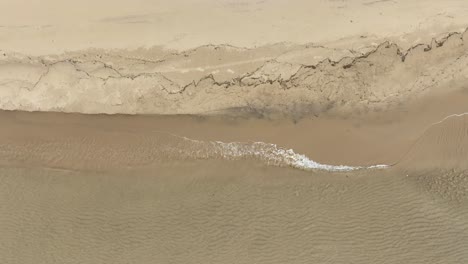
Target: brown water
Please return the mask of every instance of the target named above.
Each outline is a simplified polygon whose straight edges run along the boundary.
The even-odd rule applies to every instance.
[[[89,172],[42,168],[2,167],[0,189],[0,226],[2,233],[0,254],[5,263],[464,263],[468,261],[468,196],[468,175],[464,172],[434,172],[406,176],[403,172],[395,170],[336,174],[332,173],[306,172],[294,169],[271,167],[243,161],[179,161],[156,165],[145,169],[108,172]]]
[[[456,155],[446,149],[440,153],[440,142],[464,147],[467,120],[464,116],[451,117],[439,124],[430,125],[444,116],[429,118],[430,112],[410,122],[415,109],[404,119],[395,114],[389,122],[381,118],[341,119],[331,118],[305,119],[295,123],[289,120],[266,120],[235,118],[131,116],[93,116],[70,114],[1,112],[0,151],[0,255],[3,263],[466,263],[468,258],[468,176],[464,168],[466,154],[456,147]],[[330,167],[301,167],[294,163],[298,157],[331,165],[368,166],[372,164],[395,164],[385,169],[364,169],[336,172],[327,171]],[[459,167],[445,167],[443,157],[460,158]],[[401,127],[412,128],[409,132],[388,137]],[[314,144],[319,141],[314,135],[334,144]],[[288,136],[287,131],[302,131]],[[333,160],[328,154],[333,152],[337,154]],[[455,134],[446,133],[456,127]],[[373,153],[382,153],[369,160]],[[420,153],[434,153],[428,157]]]

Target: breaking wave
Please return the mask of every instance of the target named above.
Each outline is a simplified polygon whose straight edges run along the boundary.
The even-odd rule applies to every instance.
[[[389,167],[388,165],[358,166],[334,165],[322,164],[312,160],[305,155],[296,153],[291,149],[282,148],[274,144],[262,142],[234,142],[206,141],[196,140],[184,137],[176,136],[183,139],[182,146],[174,146],[171,151],[173,155],[180,157],[200,159],[204,159],[219,158],[227,160],[255,159],[270,165],[285,167],[293,167],[298,169],[307,170],[345,171],[350,171],[362,169],[383,169]]]

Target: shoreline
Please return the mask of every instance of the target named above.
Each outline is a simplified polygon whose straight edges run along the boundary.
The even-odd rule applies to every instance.
[[[216,158],[219,154],[236,159],[251,156],[261,160],[267,158],[254,153],[261,151],[269,151],[276,161],[290,157],[304,155],[308,160],[321,164],[342,165],[358,167],[365,167],[377,164],[397,165],[422,137],[437,124],[451,123],[453,119],[462,121],[464,117],[457,113],[465,113],[468,109],[465,103],[468,99],[468,93],[462,90],[428,97],[398,110],[345,117],[321,116],[308,117],[296,120],[288,118],[276,119],[249,117],[204,116],[112,115],[99,115],[6,111],[0,111],[0,119],[5,127],[0,133],[2,145],[10,147],[12,152],[5,157],[12,156],[18,146],[20,150],[26,141],[42,149],[48,142],[57,141],[56,150],[70,156],[64,160],[65,164],[70,164],[76,155],[84,154],[83,150],[116,152],[112,159],[96,156],[96,161],[89,160],[91,168],[97,168],[100,159],[116,166],[123,161],[118,152],[141,148],[140,158],[146,162],[154,162],[170,159],[181,159]],[[14,156],[30,157],[32,162],[47,162],[47,156],[30,155],[25,148]],[[207,151],[192,157],[188,154],[176,154],[184,148]],[[158,152],[157,148],[176,148],[170,152]],[[285,154],[279,154],[291,148],[295,153]],[[244,154],[235,152],[232,148],[241,148]],[[438,141],[425,143],[429,148]],[[254,142],[265,142],[262,147]],[[133,162],[140,163],[136,158]],[[185,138],[190,141],[184,143]]]
[[[351,264],[455,264],[468,263],[468,0],[102,0],[0,0],[0,262],[11,264],[71,264],[94,263],[131,264]]]

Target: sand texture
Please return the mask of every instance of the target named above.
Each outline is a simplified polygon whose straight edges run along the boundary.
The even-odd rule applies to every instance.
[[[268,0],[252,1],[230,0],[131,1],[5,0],[0,2],[0,263],[17,264],[133,263],[212,264],[379,263],[468,264],[468,1],[462,0],[311,0]]]
[[[2,244],[0,253],[5,263],[239,263],[465,263],[468,259],[467,247],[468,243],[467,172],[452,172],[405,176],[397,173],[375,172],[347,178],[343,175],[323,174],[318,173],[313,175],[287,169],[275,169],[252,165],[197,162],[191,164],[155,167],[149,171],[119,172],[109,175],[42,169],[2,168],[1,198],[4,204],[1,208]]]
[[[450,33],[438,40],[404,49],[396,44],[384,40],[376,46],[364,51],[338,50],[312,45],[293,45],[279,44],[251,49],[236,48],[224,45],[218,46],[210,45],[179,53],[154,49],[130,52],[120,51],[92,50],[84,52],[74,52],[56,56],[35,57],[12,53],[4,53],[0,63],[1,109],[33,111],[52,111],[90,113],[159,114],[199,114],[248,112],[252,113],[277,112],[304,115],[318,114],[328,111],[343,113],[354,111],[375,111],[397,106],[409,100],[441,89],[454,89],[464,85],[468,78],[468,59],[467,55],[468,31]]]
[[[266,146],[256,156],[247,148],[215,148],[216,144],[197,135],[197,130],[239,129],[247,134],[233,136],[249,136],[251,123],[257,121],[256,133],[268,134],[270,121],[243,119],[221,121],[215,118],[170,117],[93,116],[53,114],[2,112],[1,119],[6,128],[1,131],[1,209],[0,226],[3,231],[0,254],[9,263],[81,263],[86,262],[123,263],[399,263],[463,263],[468,261],[468,178],[466,169],[467,121],[465,116],[448,117],[428,126],[414,127],[415,139],[401,147],[394,143],[392,158],[383,154],[374,158],[374,163],[391,162],[391,167],[339,172],[329,172],[315,168],[295,168]],[[343,146],[337,144],[314,149],[314,158],[337,165],[347,161],[336,154],[333,159],[320,153],[323,148],[338,154]],[[360,150],[354,149],[356,166],[382,146],[370,140]],[[275,126],[286,130],[290,126],[300,129],[309,126],[307,119],[295,124],[287,120],[275,122]],[[341,132],[353,127],[343,122],[321,124],[325,131],[335,127]],[[384,142],[388,135],[368,132],[352,136],[351,141],[367,136],[377,136],[377,142]],[[303,145],[310,146],[314,144],[308,132],[294,138]],[[361,133],[373,130],[372,121],[363,122]],[[315,135],[322,139],[332,141],[336,136],[325,133]],[[187,126],[195,128],[190,132],[183,128]],[[196,138],[181,137],[174,133]]]

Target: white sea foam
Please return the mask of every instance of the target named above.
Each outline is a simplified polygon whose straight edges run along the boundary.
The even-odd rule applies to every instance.
[[[215,142],[210,142],[212,154],[219,155],[226,159],[254,158],[272,165],[281,166],[289,166],[300,169],[309,170],[343,171],[350,171],[364,169],[384,169],[390,167],[389,165],[380,164],[369,166],[357,166],[337,165],[321,164],[311,159],[305,155],[296,153],[291,149],[286,149],[270,143],[260,142],[247,143],[245,142],[232,142],[228,143],[217,141]],[[445,117],[441,120],[430,125],[431,126],[437,125],[451,118],[468,115],[468,111],[463,113],[452,114]],[[197,141],[191,139],[185,138],[186,140]],[[202,143],[202,141],[198,141],[197,142]]]
[[[287,149],[276,146],[278,145],[261,142],[245,143],[237,142],[226,143],[218,141],[212,143],[213,147],[225,158],[236,158],[253,157],[272,165],[282,166],[286,165],[300,169],[311,170],[342,171],[349,171],[361,169],[380,169],[387,168],[387,165],[361,166],[332,165],[322,164],[312,160],[305,155],[296,153],[291,149]]]
[[[183,145],[177,145],[170,147],[172,153],[180,157],[199,159],[214,159],[219,158],[228,160],[251,159],[259,160],[269,165],[280,166],[288,166],[305,170],[345,171],[351,171],[365,169],[382,169],[389,168],[390,165],[381,164],[369,166],[332,165],[319,163],[302,154],[295,153],[294,150],[280,147],[275,144],[262,142],[235,142],[205,141],[192,139],[167,132],[161,131],[152,131],[155,132],[167,134],[182,140]],[[447,116],[437,122],[432,123],[428,128],[441,123],[451,118],[468,115],[468,111],[464,113],[452,114]]]
[[[210,141],[203,141],[191,139],[182,136],[185,142],[190,143],[178,149],[178,153],[183,156],[194,158],[220,158],[228,160],[251,159],[255,159],[263,162],[269,165],[280,166],[288,166],[300,169],[307,170],[345,171],[350,171],[362,169],[383,169],[388,167],[388,165],[358,166],[334,165],[322,164],[315,161],[302,154],[295,153],[294,150],[280,147],[275,144],[260,142],[232,142]]]

